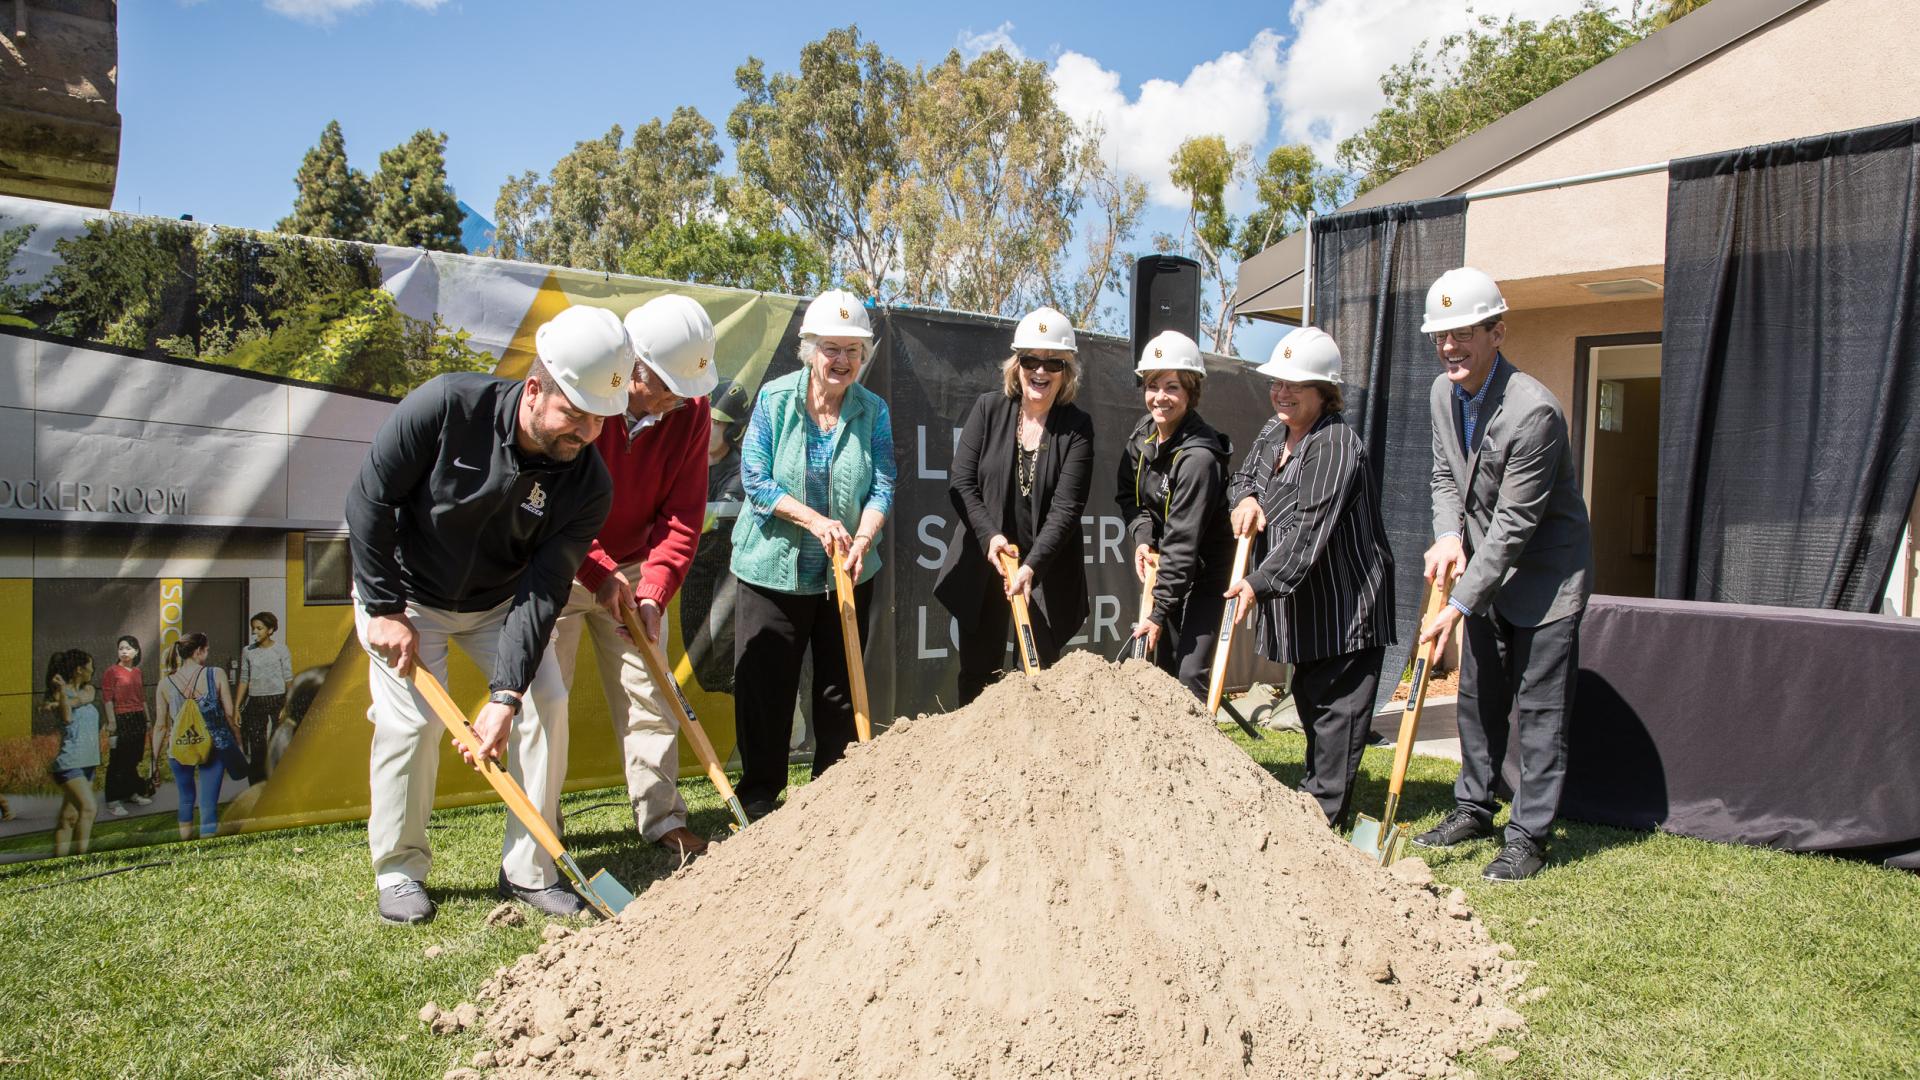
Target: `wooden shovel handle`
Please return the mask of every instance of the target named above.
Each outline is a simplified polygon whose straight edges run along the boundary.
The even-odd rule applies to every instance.
[[[1395,748],[1395,758],[1389,782],[1389,798],[1396,802],[1403,786],[1424,705],[1424,699],[1433,664],[1440,658],[1436,642],[1423,649],[1418,646],[1418,635],[1433,618],[1447,606],[1452,580],[1443,577],[1430,584],[1419,624],[1415,629],[1416,641],[1413,657],[1414,671],[1408,699],[1404,709]]]
[[[1135,624],[1146,622],[1153,612],[1153,594],[1157,579],[1157,573],[1160,557],[1158,552],[1149,550],[1146,559],[1146,570],[1142,583],[1141,599]]]
[[[567,856],[561,841],[519,785],[494,760],[480,756],[481,740],[467,718],[437,678],[416,660],[412,669],[412,680],[429,707],[457,742],[475,758],[478,770],[499,795],[508,808],[549,856],[558,862]]]
[[[833,571],[848,670],[850,695],[852,699],[856,732],[859,743],[871,741],[871,721],[866,680],[859,631],[857,609],[854,596],[854,585],[847,569],[844,552],[835,551],[832,561]]]
[[[660,643],[649,640],[644,633],[635,612],[629,610],[624,619],[625,625],[634,642],[649,676],[678,717],[680,730],[699,758],[708,776],[723,800],[731,801],[735,796],[735,792],[704,729],[695,716],[677,681],[668,670]]]
[[[1237,600],[1229,599],[1224,606],[1211,667],[1207,705],[1207,714],[1210,718],[1217,713],[1224,690],[1225,677],[1237,614]],[[1250,557],[1252,536],[1242,536],[1237,541],[1230,571],[1230,586],[1238,583],[1244,578]]]
[[[1016,594],[1009,596],[1016,630],[1016,649],[1025,673],[1030,677],[1035,676],[1041,666],[1034,638],[1029,607],[1026,596]],[[998,557],[1003,577],[1010,583],[1019,570],[1019,551],[1016,545],[1007,544],[1000,551]]]

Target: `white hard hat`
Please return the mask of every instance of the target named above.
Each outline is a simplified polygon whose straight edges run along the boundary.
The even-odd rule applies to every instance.
[[[1014,350],[1053,350],[1077,353],[1075,334],[1069,319],[1055,308],[1043,306],[1024,316],[1017,325],[1012,346]]]
[[[1204,377],[1206,373],[1197,344],[1190,338],[1176,331],[1168,330],[1157,335],[1145,344],[1136,367],[1136,374],[1167,370],[1190,371]]]
[[[804,336],[871,339],[873,335],[871,324],[863,303],[853,293],[843,290],[828,290],[809,303],[799,332]]]
[[[1300,383],[1317,382],[1336,384],[1340,383],[1341,357],[1337,344],[1328,334],[1310,325],[1293,329],[1277,343],[1268,361],[1256,369],[1257,373],[1271,379]]]
[[[1470,267],[1461,267],[1447,272],[1434,282],[1427,295],[1422,333],[1430,333],[1470,326],[1507,311],[1508,307],[1497,285],[1492,278],[1483,272]]]
[[[624,413],[628,403],[627,384],[632,372],[633,355],[621,319],[608,309],[577,304],[566,309],[538,328],[535,335],[535,352],[574,407],[605,417]]]
[[[710,317],[696,300],[678,293],[654,298],[628,314],[624,323],[636,357],[661,379],[671,392],[683,398],[705,397],[719,382],[714,358],[715,330]]]

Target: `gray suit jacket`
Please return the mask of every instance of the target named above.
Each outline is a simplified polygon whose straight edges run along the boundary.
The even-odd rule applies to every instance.
[[[1592,555],[1588,512],[1576,483],[1567,423],[1556,398],[1537,380],[1517,370],[1503,357],[1495,372],[1477,424],[1471,454],[1462,444],[1461,411],[1450,382],[1443,374],[1435,379],[1430,392],[1433,455],[1432,494],[1434,536],[1459,533],[1469,557],[1466,571],[1453,588],[1452,597],[1478,616],[1495,611],[1515,626],[1541,626],[1581,611],[1591,591]]]

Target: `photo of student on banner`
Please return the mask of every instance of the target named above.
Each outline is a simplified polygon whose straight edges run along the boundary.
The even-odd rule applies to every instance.
[[[144,779],[139,772],[148,761],[151,744],[146,694],[141,666],[143,655],[139,639],[129,634],[118,637],[115,648],[116,661],[99,674],[98,681],[112,736],[105,784],[106,810],[112,817],[126,816],[129,805],[143,807],[152,803],[154,775]]]
[[[206,664],[211,644],[204,633],[183,634],[162,661],[163,676],[156,694],[157,744],[166,749],[179,800],[177,820],[181,840],[193,839],[195,811],[199,814],[198,836],[213,837],[218,830],[218,806],[223,780],[237,761],[244,776],[244,761],[240,757],[241,732],[236,722],[226,673]]]
[[[279,619],[271,611],[260,611],[252,616],[249,625],[252,641],[243,651],[235,696],[247,766],[246,779],[252,784],[262,783],[268,777],[268,744],[272,727],[284,709],[288,684],[294,676],[292,659],[286,644],[273,639],[279,628]]]
[[[87,852],[98,809],[94,794],[94,779],[102,760],[102,742],[110,735],[103,730],[97,689],[93,684],[93,658],[82,649],[68,649],[51,657],[46,675],[44,709],[53,715],[59,724],[60,747],[49,769],[62,797],[52,848],[56,857]]]

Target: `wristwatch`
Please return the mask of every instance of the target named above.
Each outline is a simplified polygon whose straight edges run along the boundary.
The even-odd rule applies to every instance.
[[[522,695],[506,690],[497,690],[492,692],[489,698],[489,703],[506,705],[516,717],[520,714],[523,702]]]

